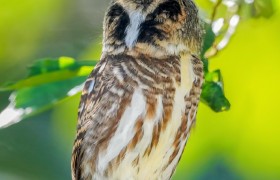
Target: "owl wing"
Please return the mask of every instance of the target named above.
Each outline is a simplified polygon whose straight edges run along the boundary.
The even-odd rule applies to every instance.
[[[131,95],[133,92],[131,85],[132,83],[125,82],[126,76],[124,72],[120,70],[122,65],[122,60],[117,61],[112,58],[105,58],[97,65],[86,81],[81,97],[78,114],[78,120],[76,140],[75,140],[73,149],[71,166],[72,170],[72,179],[83,179],[85,175],[84,173],[86,168],[84,164],[91,164],[90,174],[94,174],[95,165],[95,161],[99,152],[105,149],[108,145],[108,141],[113,135],[117,128],[118,123],[122,117],[127,107],[131,101]],[[92,157],[87,156],[88,152]],[[83,176],[81,174],[83,169]]]
[[[193,55],[191,61],[193,66],[193,70],[195,77],[195,79],[192,85],[192,87],[189,94],[186,96],[185,97],[186,104],[185,113],[188,120],[192,122],[192,121],[195,122],[198,105],[198,104],[200,100],[201,91],[204,78],[203,67],[203,62],[197,57]]]
[[[94,116],[94,107],[98,102],[108,87],[105,87],[109,84],[104,84],[102,80],[104,78],[104,74],[103,69],[104,71],[107,61],[103,60],[96,66],[87,79],[84,86],[81,97],[78,112],[78,119],[76,139],[75,140],[72,155],[71,170],[72,168],[72,179],[75,180],[83,179],[81,173],[82,169],[82,163],[84,156],[85,147],[83,147],[83,141],[86,137],[86,133],[88,128],[91,123],[92,116]]]

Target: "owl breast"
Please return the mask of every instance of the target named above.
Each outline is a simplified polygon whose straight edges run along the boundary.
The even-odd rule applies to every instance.
[[[125,110],[119,122],[118,127],[109,142],[106,150],[99,154],[98,158],[97,173],[95,173],[95,179],[103,179],[107,175],[112,179],[169,179],[173,173],[176,166],[180,158],[189,135],[189,132],[192,122],[186,115],[186,106],[188,106],[188,102],[186,97],[190,96],[190,92],[195,78],[191,61],[191,56],[187,55],[178,59],[174,58],[170,60],[168,64],[162,69],[157,65],[146,71],[153,71],[158,73],[158,77],[164,77],[158,81],[155,72],[153,78],[143,74],[143,78],[153,81],[152,86],[144,81],[139,80],[139,84],[134,88],[130,104]],[[116,77],[120,76],[117,71],[114,71]],[[137,63],[141,64],[141,60]],[[138,69],[139,73],[142,70]]]

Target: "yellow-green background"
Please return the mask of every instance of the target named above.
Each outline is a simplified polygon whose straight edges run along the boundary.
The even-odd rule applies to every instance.
[[[276,12],[271,18],[246,19],[242,21],[228,47],[210,61],[210,70],[221,69],[224,78],[225,92],[232,105],[230,111],[216,114],[203,104],[200,104],[196,125],[175,175],[173,179],[207,180],[211,179],[249,179],[271,180],[280,179],[280,112],[279,107],[280,79],[280,11],[280,2],[275,0]],[[0,0],[0,84],[22,78],[27,74],[26,67],[38,58],[49,57],[70,56],[79,59],[95,59],[99,57],[100,51],[102,17],[108,1],[94,0],[9,0]],[[8,180],[27,179],[70,179],[70,159],[75,130],[77,106],[79,95],[67,100],[45,113],[25,120],[8,128],[0,130],[0,179]],[[0,93],[0,108],[3,109],[8,102],[9,93]],[[212,7],[204,0],[198,0],[199,4],[206,9]]]

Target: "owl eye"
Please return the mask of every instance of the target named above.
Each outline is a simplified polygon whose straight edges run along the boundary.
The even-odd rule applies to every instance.
[[[178,17],[181,13],[181,7],[179,3],[175,0],[172,0],[165,2],[161,4],[157,7],[153,13],[153,15],[157,16],[160,15],[164,15],[162,14],[166,15],[166,17],[174,21],[175,21],[179,18]]]
[[[108,17],[109,21],[108,23],[110,24],[115,20],[119,18],[122,18],[128,16],[126,12],[125,13],[125,9],[122,6],[118,4],[114,4],[108,11],[106,17]]]
[[[146,17],[145,21],[141,24],[139,32],[138,42],[153,43],[155,43],[155,40],[162,40],[167,38],[166,32],[156,26],[162,24],[167,20],[177,21],[178,17],[181,13],[181,7],[177,0],[170,0],[160,4],[153,12]]]
[[[125,36],[125,30],[129,23],[129,17],[127,13],[124,8],[120,5],[118,4],[114,4],[109,10],[106,16],[107,18],[107,28],[112,27],[114,27],[114,31],[111,32],[111,36],[117,39],[118,40],[123,40]]]

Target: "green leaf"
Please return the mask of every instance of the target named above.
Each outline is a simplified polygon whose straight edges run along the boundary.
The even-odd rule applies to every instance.
[[[272,0],[255,0],[253,4],[252,15],[256,17],[263,17],[267,18],[271,17],[274,13],[275,12],[274,5]]]
[[[203,84],[201,97],[203,102],[209,106],[212,110],[216,112],[220,112],[225,111],[230,109],[230,104],[227,98],[225,97],[223,89],[223,83],[221,74],[220,70],[217,70],[210,73],[206,73],[205,78],[205,83]]]
[[[20,89],[26,87],[31,87],[49,83],[57,81],[61,81],[65,80],[79,76],[87,76],[92,70],[94,66],[99,61],[77,61],[71,58],[66,57],[62,57],[58,59],[42,59],[37,61],[32,65],[29,68],[29,73],[28,77],[19,81],[15,83],[10,83],[3,85],[0,87],[0,91],[15,90]]]
[[[14,92],[15,98],[15,107],[18,108],[31,108],[34,110],[36,110],[46,106],[55,104],[56,103],[62,99],[75,94],[79,91],[71,93],[72,89],[80,85],[86,80],[87,76],[81,76],[62,81],[52,82],[53,83],[42,84],[38,86],[23,88],[19,90]],[[78,89],[81,90],[82,87]]]
[[[40,60],[34,63],[30,68],[29,76],[27,78],[11,84],[0,88],[1,91],[8,90],[14,90],[10,98],[10,104],[1,112],[0,117],[0,128],[5,127],[12,124],[17,122],[25,118],[39,113],[52,107],[61,101],[78,93],[82,90],[83,83],[94,67],[97,61],[76,61],[71,58],[67,58],[63,57],[56,60],[52,59],[46,59]]]
[[[56,71],[67,70],[73,70],[73,71],[81,67],[82,66],[94,66],[99,61],[76,61],[75,59],[68,57],[61,57],[58,59],[48,59],[48,58],[37,60],[34,64],[29,67],[29,73],[28,77],[30,77],[36,75],[43,74]]]
[[[42,59],[37,61],[32,65],[29,68],[29,77],[32,76],[46,73],[56,71],[65,69],[69,69],[69,67],[74,66],[76,65],[76,61],[72,58],[68,57],[62,57],[57,60],[51,59]]]
[[[225,111],[230,109],[230,104],[226,97],[224,95],[222,88],[218,83],[212,82],[205,82],[203,86],[201,97],[203,102],[209,106],[213,111],[218,112]]]
[[[213,82],[220,83],[222,87],[223,85],[223,80],[220,70],[214,70],[216,71],[206,73],[205,76],[205,81],[209,82]]]

